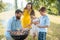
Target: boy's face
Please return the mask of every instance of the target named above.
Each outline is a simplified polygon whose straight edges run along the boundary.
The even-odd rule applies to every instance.
[[[44,12],[40,11],[40,13],[43,17],[45,15],[46,11],[42,11]]]
[[[17,19],[21,19],[20,18],[22,14],[20,11],[19,13],[17,13],[15,14]]]

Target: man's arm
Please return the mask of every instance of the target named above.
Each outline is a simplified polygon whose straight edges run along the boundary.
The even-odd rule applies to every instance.
[[[7,27],[7,31],[10,32],[11,32],[12,23],[12,19],[10,19],[9,21],[8,19]]]

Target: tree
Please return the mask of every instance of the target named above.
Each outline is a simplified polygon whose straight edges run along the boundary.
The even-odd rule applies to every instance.
[[[60,16],[60,0],[58,0],[57,4],[56,8],[57,7],[59,13],[58,13]]]
[[[6,5],[6,4],[1,1],[0,2],[0,12],[1,12],[5,9]]]
[[[19,8],[18,7],[17,4],[17,0],[15,0],[15,9]]]
[[[1,0],[0,0],[1,2],[3,1]]]
[[[50,13],[52,13],[52,14],[56,14],[56,15],[58,14],[58,10],[60,6],[59,7],[57,6],[58,1],[57,0],[33,0],[33,1],[32,0],[26,0],[29,1],[33,3],[33,7],[34,9],[37,9],[37,10],[43,6],[46,7],[48,11],[49,12],[50,11]],[[60,0],[59,1],[60,1]],[[59,3],[60,3],[60,2]],[[57,9],[58,8],[58,9]]]
[[[27,0],[28,2],[32,2],[33,6],[34,9],[38,9],[40,7],[39,3],[40,5],[40,0],[36,1],[38,0]]]
[[[37,9],[42,6],[47,6],[45,7],[51,6],[51,4],[56,2],[56,0],[26,0],[32,2],[35,9],[36,8]]]

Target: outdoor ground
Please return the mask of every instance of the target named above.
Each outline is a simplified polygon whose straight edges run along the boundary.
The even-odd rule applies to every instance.
[[[48,40],[60,40],[60,16],[48,15],[50,19],[51,23],[49,24],[51,24],[49,28],[48,27],[47,39]],[[4,12],[0,14],[0,21],[2,20],[4,21],[8,19],[14,15],[14,12],[10,11],[6,12]],[[1,39],[5,40],[4,33],[4,27],[2,23],[0,22],[0,36],[0,40],[3,40]],[[36,16],[39,17],[39,12],[36,11]],[[29,40],[31,40],[31,37],[29,37]]]

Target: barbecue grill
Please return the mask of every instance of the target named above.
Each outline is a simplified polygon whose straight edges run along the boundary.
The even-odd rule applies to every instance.
[[[27,31],[26,29],[23,33],[22,31],[22,34],[19,34],[19,35],[11,33],[11,37],[15,40],[22,40],[26,39],[29,33],[28,29]],[[16,32],[18,31],[14,31],[12,32]]]

